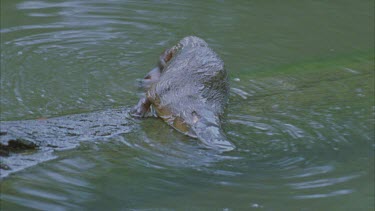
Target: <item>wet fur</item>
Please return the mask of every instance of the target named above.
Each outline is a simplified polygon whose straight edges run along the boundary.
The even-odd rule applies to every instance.
[[[142,98],[132,112],[132,116],[144,117],[153,107],[157,115],[174,128],[187,135],[200,139],[206,146],[223,151],[231,150],[235,147],[225,137],[221,128],[220,118],[223,114],[227,99],[229,87],[227,79],[227,74],[223,62],[215,52],[209,48],[206,42],[198,37],[191,36],[183,39],[176,45],[165,51],[160,55],[157,67],[150,71],[143,80],[147,90],[145,98]]]

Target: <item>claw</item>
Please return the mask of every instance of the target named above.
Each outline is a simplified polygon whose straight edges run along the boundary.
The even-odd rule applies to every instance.
[[[151,105],[151,102],[146,98],[141,98],[136,106],[133,107],[130,111],[130,115],[134,117],[142,118],[145,117],[149,110]]]

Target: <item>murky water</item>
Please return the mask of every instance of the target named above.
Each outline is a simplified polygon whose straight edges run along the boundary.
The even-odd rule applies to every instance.
[[[1,121],[45,118],[130,107],[136,103],[141,92],[136,85],[136,79],[142,77],[154,64],[160,52],[185,36],[193,34],[204,38],[225,62],[231,79],[231,95],[224,123],[224,129],[228,137],[237,147],[236,151],[220,154],[202,148],[197,141],[177,133],[159,119],[134,120],[131,131],[121,135],[84,142],[77,148],[53,153],[54,159],[12,174],[1,181],[1,210],[33,209],[50,210],[156,210],[242,210],[253,209],[276,210],[371,210],[374,206],[374,119],[375,115],[374,92],[374,1],[298,1],[294,2],[220,1],[113,1],[1,1]]]

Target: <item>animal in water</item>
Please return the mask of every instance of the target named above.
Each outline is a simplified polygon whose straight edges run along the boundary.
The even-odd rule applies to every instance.
[[[223,132],[221,125],[221,119],[228,99],[229,89],[229,85],[225,68],[224,63],[220,58],[208,45],[204,40],[195,36],[188,36],[179,41],[178,43],[170,48],[165,50],[160,56],[156,67],[151,70],[141,81],[142,85],[146,91],[146,96],[140,99],[138,103],[131,111],[131,115],[137,117],[145,117],[155,115],[161,118],[168,124],[177,130],[193,138],[197,138],[208,148],[220,151],[232,151],[235,147],[226,137]]]

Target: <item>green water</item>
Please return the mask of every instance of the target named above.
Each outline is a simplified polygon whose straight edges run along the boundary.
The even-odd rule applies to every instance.
[[[82,1],[11,1],[1,0],[1,96],[0,105],[2,121],[55,117],[134,105],[141,94],[136,81],[152,68],[160,52],[186,35],[196,35],[205,39],[224,61],[230,76],[231,88],[230,100],[224,121],[224,131],[237,148],[234,152],[220,154],[198,147],[197,141],[177,133],[159,119],[134,120],[134,131],[114,138],[84,142],[77,149],[55,152],[56,158],[12,174],[1,181],[0,210],[250,210],[374,210],[374,122],[375,113],[374,90],[374,1],[288,1],[278,2],[256,1]]]

